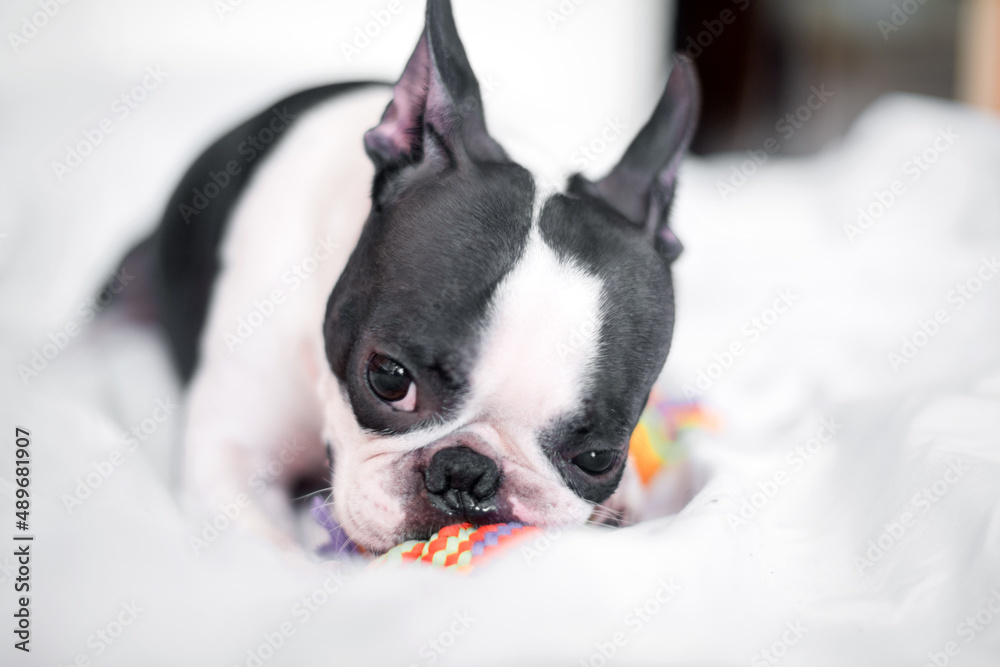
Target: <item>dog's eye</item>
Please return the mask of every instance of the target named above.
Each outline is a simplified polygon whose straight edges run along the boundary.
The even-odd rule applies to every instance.
[[[367,381],[370,388],[375,395],[395,409],[401,411],[410,412],[414,410],[416,405],[416,387],[409,374],[403,366],[389,357],[376,353],[370,360],[367,367]]]
[[[572,463],[588,474],[596,476],[609,471],[613,466],[617,459],[618,453],[613,450],[594,450],[583,453],[577,456],[572,459]]]

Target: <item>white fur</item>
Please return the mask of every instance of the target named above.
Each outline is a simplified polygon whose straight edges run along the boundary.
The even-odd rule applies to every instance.
[[[370,207],[368,194],[374,171],[363,151],[361,137],[376,121],[390,99],[389,90],[374,89],[319,106],[301,118],[261,166],[236,211],[222,249],[223,262],[201,343],[201,362],[191,386],[185,468],[188,484],[210,511],[246,492],[257,507],[269,501],[263,524],[280,521],[288,528],[287,502],[255,496],[248,483],[255,470],[274,460],[293,439],[303,452],[283,467],[283,479],[325,463],[321,439],[322,411],[315,388],[320,375],[327,371],[322,356],[321,326],[326,299],[352,251]],[[247,340],[231,350],[225,339],[262,299],[269,298],[277,288],[285,299]],[[315,260],[315,270],[296,283],[293,267],[311,268]],[[336,245],[330,253],[322,245]]]

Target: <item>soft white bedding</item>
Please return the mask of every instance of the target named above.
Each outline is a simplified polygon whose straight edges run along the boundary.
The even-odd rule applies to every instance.
[[[807,159],[770,160],[724,201],[717,187],[747,155],[688,162],[674,220],[687,251],[677,266],[678,328],[661,386],[679,396],[705,372],[703,400],[724,420],[720,432],[701,434],[692,451],[709,482],[680,514],[615,531],[581,530],[541,540],[465,578],[424,570],[370,573],[354,565],[326,566],[289,562],[235,523],[195,556],[188,540],[205,529],[171,494],[170,462],[181,419],[180,394],[157,336],[108,319],[89,327],[26,387],[15,371],[56,327],[18,327],[16,313],[45,298],[31,282],[4,289],[4,345],[1,412],[11,434],[15,425],[31,429],[33,444],[33,652],[3,664],[69,665],[80,656],[96,665],[382,665],[477,664],[600,665],[613,650],[612,664],[703,665],[996,665],[1000,655],[1000,251],[1000,123],[956,106],[918,98],[887,97],[861,117],[843,143]],[[898,178],[905,188],[881,218],[850,243],[844,229]],[[909,159],[931,148],[942,129],[954,140],[915,182]],[[0,440],[4,526],[10,517],[12,435]],[[97,466],[109,474],[70,512],[66,500]],[[4,609],[11,610],[11,557],[0,556]],[[903,337],[924,343],[906,363],[892,362],[888,353],[904,354]],[[117,632],[116,619],[131,623],[109,645],[97,632]],[[133,448],[122,433],[135,427],[146,441]],[[96,283],[99,268],[77,280]],[[726,357],[735,342],[742,345],[740,356]]]

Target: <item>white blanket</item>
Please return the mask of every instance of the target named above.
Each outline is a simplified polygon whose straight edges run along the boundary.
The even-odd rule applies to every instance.
[[[32,442],[32,653],[2,664],[187,665],[604,665],[995,665],[1000,655],[1000,236],[1000,123],[956,106],[917,98],[885,98],[861,117],[843,143],[805,160],[739,155],[687,163],[674,224],[687,249],[676,270],[679,327],[661,385],[675,395],[694,390],[723,421],[719,432],[702,434],[691,446],[708,483],[681,513],[616,531],[581,530],[529,541],[502,559],[465,577],[421,569],[367,573],[362,567],[291,563],[241,527],[238,517],[215,537],[172,496],[171,461],[181,420],[181,398],[157,335],[108,319],[88,327],[26,384],[14,370],[58,334],[56,328],[17,329],[17,315],[45,296],[26,283],[4,293],[4,348],[1,411],[10,433],[0,441],[4,525],[13,524],[11,475],[14,425],[30,429]],[[0,559],[4,609],[12,610],[13,560],[6,546]],[[190,537],[199,535],[208,545],[194,553]]]

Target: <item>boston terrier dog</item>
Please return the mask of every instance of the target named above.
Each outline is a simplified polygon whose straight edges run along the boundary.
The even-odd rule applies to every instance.
[[[156,233],[139,247],[152,261],[157,307],[182,379],[190,380],[183,474],[189,488],[211,513],[237,505],[249,524],[294,545],[293,488],[303,479],[332,476],[332,514],[355,543],[377,552],[457,522],[490,523],[514,521],[548,528],[583,523],[615,493],[626,471],[628,442],[670,348],[674,318],[671,266],[682,248],[667,224],[679,168],[695,127],[700,95],[692,64],[679,56],[653,115],[609,174],[596,182],[575,174],[558,190],[513,160],[486,130],[480,93],[446,0],[428,0],[424,32],[396,85],[365,82],[335,84],[292,94],[212,144],[184,176]]]

